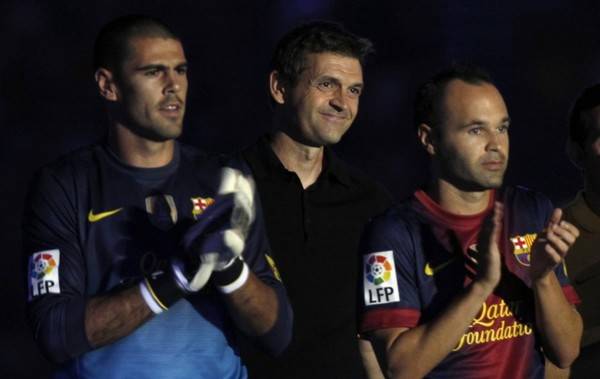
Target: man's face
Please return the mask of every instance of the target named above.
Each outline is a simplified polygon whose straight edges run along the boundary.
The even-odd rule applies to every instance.
[[[296,141],[306,145],[318,147],[337,143],[349,128],[357,114],[359,98],[363,87],[362,69],[360,63],[357,59],[330,53],[311,53],[306,56],[305,60],[306,68],[299,76],[295,86],[291,87],[291,93],[287,94],[284,105],[287,109],[286,124],[284,132]]]
[[[437,135],[437,140],[435,162],[440,178],[447,181],[462,190],[469,191],[480,191],[501,186],[508,161],[509,140],[508,135],[509,118],[506,106],[501,95],[493,85],[487,84],[472,85],[460,80],[453,80],[448,84],[442,104],[443,120],[439,126],[440,131]]]
[[[587,138],[586,136],[584,154],[582,166],[586,180],[586,185],[589,190],[600,193],[600,106],[596,106],[585,113],[584,117],[588,127]]]
[[[130,52],[122,66],[116,82],[117,88],[117,101],[119,113],[117,122],[128,128],[135,134],[141,137],[155,141],[163,141],[175,138],[181,134],[188,83],[187,78],[187,64],[181,43],[174,39],[152,38],[134,38],[129,41]]]

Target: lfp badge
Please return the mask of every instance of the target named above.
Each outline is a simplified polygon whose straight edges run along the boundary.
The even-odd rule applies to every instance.
[[[364,276],[363,283],[365,304],[368,306],[373,305],[400,301],[400,297],[396,278],[393,251],[389,251],[372,253],[364,257]]]
[[[60,259],[60,253],[58,249],[54,249],[35,253],[30,257],[29,264],[29,275],[30,281],[29,296],[29,300],[36,296],[43,295],[49,293],[54,293],[59,294],[60,290],[58,270]]]

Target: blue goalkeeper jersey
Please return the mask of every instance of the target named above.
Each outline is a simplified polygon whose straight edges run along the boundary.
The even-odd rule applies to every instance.
[[[103,144],[97,144],[67,156],[37,173],[28,198],[24,220],[24,252],[28,260],[29,316],[38,344],[47,355],[61,364],[57,377],[114,378],[243,378],[248,375],[238,355],[235,327],[219,294],[210,284],[199,293],[181,300],[124,338],[95,350],[90,347],[84,331],[84,312],[87,299],[139,283],[142,278],[165,268],[173,254],[178,251],[181,238],[187,229],[213,201],[219,181],[223,160],[177,144],[173,161],[165,167],[148,169],[136,168],[124,164]],[[243,255],[250,268],[258,277],[276,290],[280,303],[278,323],[283,325],[281,338],[271,338],[265,348],[277,351],[288,341],[291,330],[291,308],[270,257],[260,209],[257,205],[257,217],[250,231]]]

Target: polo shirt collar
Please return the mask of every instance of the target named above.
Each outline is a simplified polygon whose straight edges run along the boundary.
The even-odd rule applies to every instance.
[[[270,146],[268,137],[264,134],[256,144],[249,149],[245,155],[246,158],[254,169],[254,175],[258,178],[263,178],[272,173],[278,173],[282,175],[289,175],[290,173],[283,165]],[[344,185],[350,187],[351,183],[350,176],[348,169],[335,154],[330,146],[324,147],[324,159],[322,171],[317,182],[326,177],[337,180]]]

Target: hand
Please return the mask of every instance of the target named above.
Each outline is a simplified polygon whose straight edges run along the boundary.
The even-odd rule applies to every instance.
[[[484,220],[477,245],[477,251],[473,256],[471,261],[467,261],[467,267],[475,276],[474,281],[483,285],[486,291],[492,292],[499,282],[501,277],[501,256],[498,245],[498,241],[504,209],[503,205],[499,202],[495,202],[493,210],[490,213]]]
[[[139,285],[140,291],[147,305],[156,313],[162,312],[187,294],[199,291],[206,283],[215,270],[214,280],[216,284],[222,286],[222,292],[232,292],[244,284],[248,277],[248,269],[241,257],[248,231],[254,219],[254,188],[252,180],[242,175],[239,171],[229,168],[223,168],[221,182],[215,201],[202,214],[198,222],[190,227],[182,239],[183,255],[174,257],[171,265],[172,269],[144,278]]]
[[[530,268],[531,278],[533,281],[541,279],[545,277],[557,267],[564,259],[569,249],[579,236],[579,230],[573,225],[563,220],[561,222],[562,212],[558,207],[554,211],[545,229],[541,231],[533,244],[530,255],[531,264]]]
[[[190,227],[184,236],[182,242],[183,249],[187,258],[187,268],[184,272],[186,279],[190,279],[187,284],[189,291],[197,291],[205,285],[213,272],[223,273],[214,275],[214,279],[221,285],[226,285],[236,280],[242,273],[244,265],[240,258],[245,245],[245,239],[255,216],[254,205],[254,187],[252,179],[244,176],[238,171],[231,168],[223,168],[221,182],[216,199],[204,212],[198,222]]]

